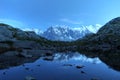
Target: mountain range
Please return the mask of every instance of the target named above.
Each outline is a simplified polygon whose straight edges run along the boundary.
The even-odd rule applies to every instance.
[[[43,32],[39,30],[37,30],[37,34],[39,34],[41,36],[46,38],[50,40],[57,41],[72,41],[82,38],[86,35],[92,33],[96,33],[99,29],[101,26],[102,25],[97,24],[96,25],[84,26],[83,26],[76,28],[71,28],[64,26],[52,26],[48,28],[48,29]]]

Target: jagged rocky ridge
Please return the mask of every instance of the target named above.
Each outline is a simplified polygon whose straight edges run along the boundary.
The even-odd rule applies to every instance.
[[[0,45],[1,43],[0,47],[4,47],[3,46],[11,48],[12,45],[12,48],[18,48],[16,47],[25,48],[33,48],[33,49],[37,47],[37,45],[39,49],[39,45],[36,44],[39,44],[35,42],[38,41],[48,41],[46,39],[41,37],[34,32],[30,31],[23,31],[19,29],[15,28],[12,27],[12,26],[5,24],[1,23],[0,26]],[[30,45],[32,46],[29,46]],[[34,46],[36,47],[33,47]]]
[[[37,34],[47,39],[54,41],[74,41],[78,39],[82,38],[86,35],[90,34],[91,33],[96,33],[102,25],[98,24],[94,24],[96,25],[83,26],[83,25],[79,27],[75,27],[71,28],[67,26],[63,25],[60,25],[52,26],[48,28],[44,31],[39,30],[41,29],[36,29],[24,28],[23,31],[33,31]]]
[[[90,34],[91,33],[97,32],[98,30],[101,26],[98,24],[97,24],[93,26],[92,25],[88,26],[82,26],[78,28],[70,28],[66,26],[52,26],[47,29],[47,30],[40,34],[38,35],[42,35],[41,36],[46,38],[50,40],[57,41],[74,41],[78,39],[82,38],[86,35]]]
[[[58,26],[56,27],[52,27],[48,28],[45,32],[42,32],[44,33],[40,35],[50,40],[56,41],[54,40],[59,41],[71,41],[76,40],[83,37],[84,36],[90,33],[93,33],[91,32],[85,27],[81,27],[81,30],[74,30],[67,27],[62,27]]]

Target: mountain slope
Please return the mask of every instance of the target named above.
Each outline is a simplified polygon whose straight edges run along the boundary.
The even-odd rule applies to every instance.
[[[86,48],[88,50],[95,50],[93,51],[97,50],[101,50],[105,51],[110,50],[119,50],[120,48],[120,17],[116,17],[118,18],[113,19],[107,23],[106,23],[103,27],[102,26],[96,34],[92,34],[83,38],[83,39],[78,41],[78,42],[80,46],[78,47],[83,46],[84,46],[84,50]]]
[[[2,52],[12,50],[16,50],[21,49],[19,50],[28,49],[41,49],[43,44],[45,45],[43,46],[50,45],[45,42],[50,42],[46,39],[41,37],[34,32],[28,31],[23,31],[17,28],[15,28],[9,25],[2,23],[0,23],[0,53],[4,53]]]
[[[46,39],[36,34],[35,32],[31,31],[23,31],[17,28],[15,28],[9,25],[2,23],[0,23],[0,41],[4,40],[2,41],[7,40],[22,40],[33,39],[38,40],[42,39],[44,40]]]

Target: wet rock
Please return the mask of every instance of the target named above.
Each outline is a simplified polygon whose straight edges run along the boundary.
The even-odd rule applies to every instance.
[[[43,60],[52,61],[53,61],[53,57],[51,56],[43,58]]]
[[[21,57],[28,58],[32,58],[33,56],[29,54],[27,54],[27,51],[23,50],[25,51],[21,51],[23,52],[17,54],[16,56]]]
[[[83,68],[85,66],[79,65],[75,67],[78,69]]]
[[[52,52],[46,52],[46,54],[45,52],[46,56],[52,56]]]
[[[86,72],[82,71],[80,72],[83,74]]]
[[[25,55],[26,58],[32,58],[34,56],[30,55]]]
[[[26,57],[22,54],[18,54],[15,56],[20,57]]]
[[[4,56],[11,57],[11,56],[15,56],[19,53],[16,51],[8,51],[4,53]]]
[[[26,78],[25,76],[25,80],[37,80],[35,78],[31,76],[27,76]]]
[[[40,64],[36,65],[39,67],[40,67]]]
[[[24,67],[25,65],[26,64],[21,65]]]
[[[25,68],[25,70],[31,70],[29,68]]]
[[[16,40],[18,41],[14,41],[13,47],[18,48],[26,49],[29,50],[41,48],[39,47],[41,46],[37,43],[33,41],[26,41]]]
[[[6,75],[6,72],[3,72],[3,75]]]

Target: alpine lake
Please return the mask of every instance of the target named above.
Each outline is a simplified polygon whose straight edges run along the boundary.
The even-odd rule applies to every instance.
[[[105,53],[91,53],[87,52],[83,53],[77,52],[59,52],[57,53],[44,55],[40,57],[39,58],[39,59],[26,63],[23,63],[15,66],[7,67],[9,68],[4,67],[0,68],[0,80],[120,80],[120,54],[114,52],[114,53],[107,52]]]

